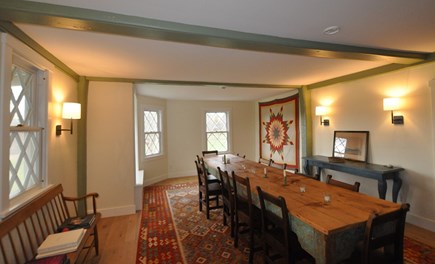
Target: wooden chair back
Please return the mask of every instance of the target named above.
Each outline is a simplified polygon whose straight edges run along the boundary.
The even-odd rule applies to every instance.
[[[202,151],[202,156],[211,155],[218,155],[218,151],[216,150],[205,150],[207,151]]]
[[[253,263],[254,255],[255,252],[260,250],[262,247],[256,247],[255,238],[261,231],[260,210],[252,204],[252,199],[251,192],[250,181],[247,176],[246,178],[236,175],[233,170],[232,176],[235,210],[235,217],[234,240],[234,244],[237,248],[238,244],[238,239],[241,227],[246,226],[248,227],[249,235],[249,249],[250,247],[248,263]]]
[[[200,161],[195,160],[196,170],[197,168],[198,185],[201,186],[202,186],[206,184],[206,177],[204,172],[203,169],[202,165]]]
[[[385,252],[389,253],[388,251],[392,245],[393,252],[392,259],[393,257],[392,263],[403,263],[403,244],[406,215],[410,208],[410,204],[402,204],[400,209],[387,214],[381,215],[372,214],[367,222],[366,226],[363,249],[362,256],[362,264],[368,264],[371,260],[371,253],[375,250],[383,247]]]
[[[291,249],[289,238],[290,229],[289,225],[288,212],[285,199],[282,196],[276,197],[266,192],[262,191],[261,187],[257,186],[256,188],[258,193],[261,209],[262,231],[262,238],[264,254],[264,263],[274,263],[270,251],[273,250],[278,253],[279,257],[285,259],[284,263],[295,263],[290,261],[291,255],[290,253]]]
[[[355,182],[352,186],[352,184],[345,183],[337,180],[332,179],[332,175],[327,175],[327,178],[326,183],[332,185],[347,189],[355,192],[359,192],[360,184],[359,182]]]
[[[222,195],[223,207],[223,225],[227,225],[229,219],[231,230],[231,235],[233,238],[234,232],[234,216],[235,206],[234,201],[233,192],[229,175],[227,171],[222,171],[219,166],[218,169],[219,173],[219,177],[221,184]]]
[[[271,166],[272,162],[272,159],[268,159],[260,158],[259,159],[258,163],[268,166]]]

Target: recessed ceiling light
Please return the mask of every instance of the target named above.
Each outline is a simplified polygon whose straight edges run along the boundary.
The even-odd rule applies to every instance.
[[[340,27],[336,26],[332,26],[325,28],[323,31],[323,33],[329,35],[333,35],[339,32],[340,31]]]

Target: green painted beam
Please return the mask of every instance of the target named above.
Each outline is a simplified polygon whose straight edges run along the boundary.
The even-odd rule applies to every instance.
[[[77,131],[77,175],[77,188],[78,196],[84,196],[87,192],[87,131],[87,114],[88,92],[88,87],[89,83],[82,75],[79,79],[77,93],[78,91],[78,101],[81,105],[81,119],[78,120]]]
[[[0,20],[0,30],[13,36],[34,50],[39,54],[51,62],[57,67],[77,81],[78,81],[79,75],[70,68],[56,57],[53,55],[38,43],[30,37],[20,29],[10,22]],[[1,14],[0,17],[1,19]]]
[[[85,77],[89,81],[93,81],[116,82],[121,82],[141,84],[147,84],[145,83],[153,84],[166,85],[189,86],[203,86],[207,87],[224,86],[229,87],[252,88],[265,88],[288,89],[299,89],[302,87],[299,85],[289,85],[269,84],[247,83],[241,83],[219,82],[190,81],[167,80],[149,79],[140,79],[118,78],[94,77]]]
[[[386,73],[417,65],[428,63],[435,61],[435,56],[431,55],[426,61],[416,63],[408,65],[398,64],[390,64],[371,69],[342,76],[311,84],[307,85],[308,89],[314,89],[323,87],[339,83],[347,82],[356,80]]]
[[[158,40],[178,42],[216,47],[275,53],[325,58],[382,61],[393,63],[407,64],[425,60],[429,54],[425,53],[352,46],[286,38],[228,30],[170,22],[134,16],[130,16],[101,11],[20,0],[14,1],[0,0],[0,15],[1,19],[13,22],[35,24],[66,29],[114,34]]]

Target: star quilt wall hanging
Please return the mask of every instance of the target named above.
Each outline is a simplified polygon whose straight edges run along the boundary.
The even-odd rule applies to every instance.
[[[259,102],[260,128],[260,157],[266,159],[272,159],[276,163],[286,163],[288,169],[293,168],[299,168],[299,95],[294,95],[292,96],[267,102]]]

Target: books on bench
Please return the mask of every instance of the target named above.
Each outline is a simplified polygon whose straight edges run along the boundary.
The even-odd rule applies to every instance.
[[[95,219],[95,214],[90,214],[83,217],[78,217],[70,218],[66,219],[62,225],[58,227],[57,232],[61,232],[69,230],[73,230],[81,228],[88,228],[94,223]]]
[[[34,258],[38,259],[58,255],[69,253],[74,251],[78,248],[83,237],[86,231],[84,228],[58,233],[51,234],[47,236],[47,237],[39,247],[37,251],[38,255]]]

